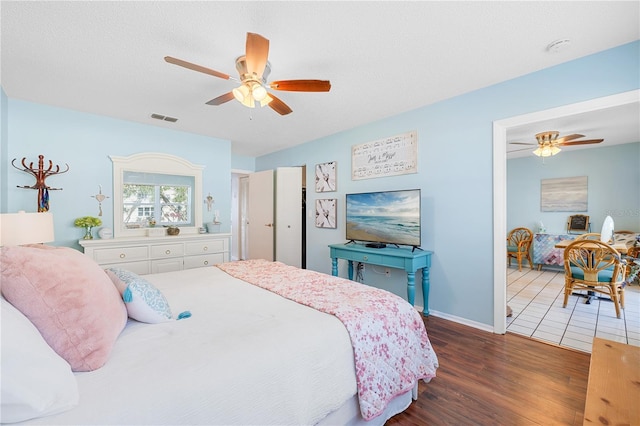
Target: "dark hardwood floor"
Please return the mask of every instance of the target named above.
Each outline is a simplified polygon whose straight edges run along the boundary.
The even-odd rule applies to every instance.
[[[406,411],[389,420],[386,425],[582,425],[586,394],[590,358],[589,354],[558,347],[513,334],[499,335],[479,330],[436,317],[427,317],[425,322],[430,340],[439,359],[437,377],[427,384],[421,381],[419,385],[419,396]]]

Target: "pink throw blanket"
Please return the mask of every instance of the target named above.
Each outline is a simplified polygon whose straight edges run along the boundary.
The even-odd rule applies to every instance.
[[[391,399],[413,388],[418,380],[434,378],[438,360],[429,340],[420,314],[405,300],[389,292],[352,281],[314,271],[295,268],[282,263],[263,260],[248,260],[220,264],[216,266],[234,277],[268,290],[288,299],[335,316],[343,322],[349,334],[353,346],[360,410],[364,419],[369,420],[381,414]]]

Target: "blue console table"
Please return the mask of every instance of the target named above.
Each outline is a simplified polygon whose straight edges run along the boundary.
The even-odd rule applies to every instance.
[[[346,259],[348,262],[348,275],[349,279],[353,279],[353,261],[364,263],[405,270],[407,274],[407,286],[408,302],[414,306],[415,292],[415,274],[418,269],[422,269],[422,285],[424,304],[423,316],[429,316],[428,302],[430,282],[429,277],[429,269],[431,265],[431,255],[434,253],[430,251],[414,250],[413,252],[411,248],[395,248],[391,247],[379,248],[369,248],[362,244],[351,243],[347,244],[335,244],[329,245],[332,262],[332,276],[338,276],[338,259]]]

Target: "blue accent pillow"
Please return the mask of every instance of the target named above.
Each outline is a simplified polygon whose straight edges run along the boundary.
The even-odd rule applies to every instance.
[[[129,318],[146,323],[159,323],[179,319],[187,318],[192,315],[187,311],[180,313],[177,318],[173,318],[170,306],[162,292],[145,279],[130,271],[116,268],[108,268],[106,272],[122,296],[126,306]]]

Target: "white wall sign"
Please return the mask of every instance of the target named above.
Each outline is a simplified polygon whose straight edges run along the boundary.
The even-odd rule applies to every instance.
[[[352,180],[357,180],[408,174],[417,173],[417,131],[412,131],[406,133],[375,141],[352,146]]]

